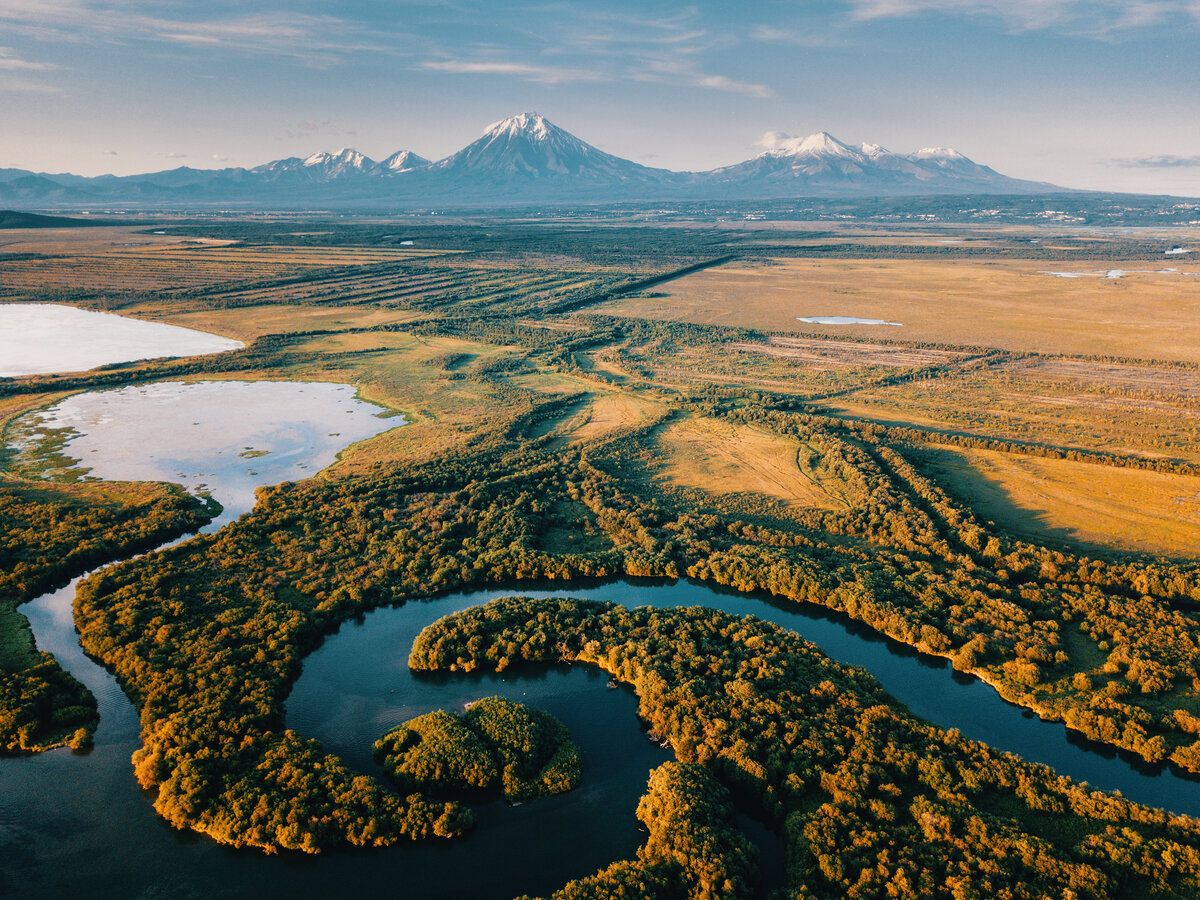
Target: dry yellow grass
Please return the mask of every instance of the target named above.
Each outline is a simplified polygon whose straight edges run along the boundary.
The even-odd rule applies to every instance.
[[[808,367],[820,369],[843,369],[862,366],[878,366],[888,368],[910,368],[942,364],[964,357],[962,353],[932,349],[917,349],[885,344],[785,336],[771,336],[764,342],[734,342],[729,345],[732,349],[803,362]]]
[[[664,457],[660,477],[676,485],[701,489],[714,494],[752,492],[781,500],[789,505],[830,509],[839,509],[845,506],[801,470],[796,459],[801,446],[796,441],[759,431],[747,426],[737,426],[707,418],[691,418],[669,423],[656,433],[655,445]]]
[[[214,333],[248,342],[261,335],[314,330],[340,330],[372,327],[378,325],[403,322],[421,316],[418,312],[367,307],[264,306],[246,307],[218,310],[205,310],[182,313],[156,309],[154,304],[121,311],[136,317],[161,321],[176,325]]]
[[[769,264],[732,264],[696,273],[663,286],[667,298],[626,298],[596,308],[596,312],[777,330],[986,346],[1053,353],[1079,353],[1200,361],[1200,265],[1167,261],[1081,260],[1073,263],[1024,260],[937,260],[905,259],[857,260],[777,260]],[[900,326],[820,326],[797,321],[797,316],[856,316],[904,323]],[[1051,271],[1097,272],[1112,269],[1131,270],[1125,278],[1063,278],[1041,273]],[[1171,266],[1181,270],[1173,274],[1156,273]]]
[[[320,268],[392,263],[443,256],[457,252],[414,248],[360,247],[246,246],[230,241],[138,233],[139,228],[101,228],[70,229],[16,230],[0,235],[0,278],[8,296],[20,296],[20,292],[53,289],[120,290],[171,290],[200,287],[231,281],[268,279]],[[41,258],[9,258],[12,253],[47,253]]]
[[[40,253],[45,254],[78,253],[88,254],[127,251],[132,248],[149,249],[176,248],[186,246],[192,247],[200,245],[223,246],[235,243],[234,241],[205,238],[182,238],[177,236],[142,233],[151,230],[145,225],[122,225],[118,226],[95,226],[72,228],[5,229],[0,235],[0,261],[6,253]]]
[[[1015,533],[1038,541],[1055,540],[1064,543],[1189,558],[1200,558],[1200,477],[1159,473],[1063,460],[1036,458],[991,451],[940,448],[935,455],[939,479],[960,497],[967,499],[982,516]]]
[[[626,394],[605,392],[594,395],[588,404],[566,423],[563,431],[569,444],[579,445],[591,443],[604,437],[633,430],[650,424],[662,415],[663,409],[661,405],[645,401]]]

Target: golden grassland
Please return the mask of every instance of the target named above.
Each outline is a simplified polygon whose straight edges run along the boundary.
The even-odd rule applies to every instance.
[[[403,323],[419,317],[420,313],[403,310],[368,307],[327,307],[276,305],[245,307],[217,311],[209,310],[179,312],[157,305],[145,305],[122,312],[140,318],[153,319],[171,324],[209,332],[247,342],[266,334],[277,334],[316,330],[340,331]]]
[[[866,389],[821,405],[837,414],[900,425],[1111,452],[1200,459],[1200,412],[1186,407],[1146,410],[1147,401],[1080,392],[1074,381],[1037,383],[1021,391],[988,372]],[[1103,548],[1190,557],[1198,554],[1200,525],[1188,517],[1187,488],[1198,479],[1063,460],[1048,460],[988,451],[964,451],[994,461],[978,472],[974,456],[944,472],[974,508],[1016,535],[1090,549]],[[349,449],[331,473],[358,471],[382,461],[445,452],[493,423],[503,403],[487,381],[461,377],[520,351],[458,339],[399,333],[350,333],[315,337],[297,347],[330,355],[324,364],[306,363],[289,374],[358,384],[362,397],[402,411],[414,424]],[[843,508],[837,489],[798,467],[795,441],[696,417],[662,425],[654,443],[661,456],[652,466],[667,483],[721,494],[756,493],[794,505],[832,509]],[[554,446],[590,444],[655,424],[668,414],[668,407],[640,381],[604,377],[617,368],[595,353],[579,355],[592,379],[552,371],[518,370],[501,381],[532,393],[579,397],[579,402],[532,436],[554,433]],[[753,350],[741,356],[761,361],[766,368],[740,367],[747,374],[725,378],[704,373],[703,361],[718,367],[727,356],[693,351],[677,364],[652,368],[656,390],[716,380],[770,389],[806,382],[779,376],[778,366],[794,366],[798,361]],[[885,363],[889,352],[914,354],[909,348],[831,340],[828,347],[804,345],[804,352],[835,360],[826,373],[843,378],[849,373],[895,372]],[[1049,359],[1046,365],[1068,362],[1071,376],[1103,377],[1109,366]],[[215,326],[253,314],[255,309],[208,312]],[[1170,376],[1175,387],[1197,377],[1196,372],[1157,369],[1147,377]],[[840,368],[843,359],[856,360],[867,353],[876,366]],[[1104,491],[1088,500],[1088,490],[1103,476]],[[921,350],[911,360],[926,363]]]
[[[839,334],[781,334],[728,343],[723,353],[694,348],[604,347],[574,357],[585,377],[543,370],[514,371],[502,382],[539,394],[580,395],[580,402],[543,428],[561,445],[598,441],[659,422],[667,412],[660,395],[645,388],[680,390],[703,383],[792,393],[838,415],[990,437],[1120,453],[1200,460],[1200,373],[1187,369],[1042,356],[1013,358],[987,370],[954,371],[970,363],[970,351],[895,343],[906,329]],[[402,324],[431,312],[341,301],[335,291],[327,305],[268,303],[200,310],[163,298],[130,306],[131,314],[250,341],[264,334],[319,330],[345,333],[312,337],[296,348],[327,356],[274,374],[358,383],[362,396],[403,412],[414,424],[348,451],[339,469],[354,470],[386,459],[431,454],[457,445],[486,426],[504,403],[486,381],[463,376],[518,351],[514,348],[408,333],[360,332],[379,325]],[[1121,280],[1053,278],[1036,271],[1067,268],[1063,264],[1000,259],[988,261],[864,260],[785,260],[763,265],[732,264],[669,283],[670,298],[636,297],[607,304],[594,311],[657,315],[720,322],[698,312],[723,290],[749,325],[763,326],[766,318],[814,289],[829,298],[841,285],[866,297],[890,282],[913,308],[922,292],[944,297],[981,317],[1006,306],[1028,313],[1036,284],[1069,301],[1054,321],[1026,319],[1023,325],[1051,343],[1064,315],[1080,315],[1086,294],[1137,295],[1122,302],[1173,330],[1200,353],[1200,315],[1184,327],[1171,317],[1186,305],[1178,286],[1197,291],[1195,279],[1133,275]],[[658,434],[668,482],[717,494],[747,492],[817,506],[838,503],[796,467],[796,453],[766,441],[674,421]],[[213,246],[203,252],[230,283],[244,259],[261,267],[279,259],[315,265],[407,255],[388,249]],[[1176,554],[1182,537],[1151,527],[1141,542],[1044,518],[1049,512],[1030,509],[1027,516],[1037,532],[1058,529],[1065,540]],[[482,291],[537,288],[511,259],[452,254],[421,264],[472,274]],[[929,310],[922,321],[944,324],[952,334],[924,335],[944,343],[979,326]],[[993,344],[1025,345],[1016,324],[994,323]],[[201,252],[172,242],[153,252],[165,258],[191,260]],[[887,380],[911,370],[945,366],[939,377],[894,383]],[[1097,321],[1078,328],[1081,341],[1100,340],[1113,325]],[[554,331],[579,327],[578,317],[526,320]],[[25,410],[45,399],[22,397],[2,401],[0,412]],[[78,237],[91,242],[131,237],[130,230],[78,229],[109,234]],[[114,260],[150,250],[110,249]],[[564,272],[554,284],[580,284],[579,277]],[[1139,348],[1151,356],[1168,356],[1158,345]],[[1018,513],[996,520],[1017,530]],[[881,232],[858,237],[896,240],[896,233]],[[1136,483],[1113,485],[1140,498]],[[879,307],[852,312],[891,317]],[[913,232],[909,240],[942,240]],[[787,331],[800,326],[784,316]],[[1089,260],[1079,270],[1099,267]]]
[[[983,450],[940,447],[929,453],[930,467],[940,482],[987,518],[1011,532],[1036,541],[1083,545],[1200,559],[1200,477],[1112,467],[1083,462],[1041,458]]]
[[[106,242],[100,235],[74,249],[65,233],[57,244],[52,234],[38,244],[37,239],[12,241],[0,250],[0,273],[6,296],[20,298],[23,292],[44,292],[48,290],[116,291],[164,291],[199,288],[227,282],[275,278],[313,269],[395,263],[444,255],[447,251],[365,247],[294,247],[283,245],[249,246],[203,238],[180,238],[124,232],[110,236]],[[13,252],[45,254],[37,257],[5,258]]]
[[[60,254],[96,254],[126,252],[132,249],[160,249],[205,246],[227,246],[237,243],[232,240],[153,234],[154,229],[145,225],[116,225],[67,228],[5,229],[0,235],[0,261],[7,254],[15,253]]]
[[[580,413],[567,422],[561,431],[563,442],[578,445],[587,444],[617,434],[625,433],[644,426],[663,416],[664,410],[661,404],[647,402],[636,397],[617,393],[602,392],[593,396]]]
[[[736,426],[723,421],[704,417],[688,417],[664,424],[654,435],[653,443],[663,456],[658,477],[678,486],[697,488],[715,494],[757,493],[780,500],[789,506],[841,509],[846,505],[826,492],[814,477],[802,470],[797,460],[801,447],[799,442],[747,426]]]
[[[633,297],[612,302],[596,310],[612,314],[791,332],[806,332],[994,347],[1014,351],[1107,355],[1200,362],[1200,264],[1089,259],[1072,262],[998,258],[937,260],[909,259],[789,259],[733,263],[689,275],[660,288],[668,297]],[[844,315],[901,322],[902,326],[823,326],[799,322],[796,317]],[[1130,275],[1114,279],[1099,277],[1063,278],[1041,273],[1052,271],[1100,272],[1112,269],[1130,269]],[[1173,267],[1180,272],[1164,275],[1154,271]]]
[[[951,374],[944,378],[866,386],[848,392],[822,405],[837,413],[887,422],[1012,440],[1154,458],[1168,457],[1200,461],[1200,407],[1186,395],[1200,382],[1200,371],[1175,371],[1171,392],[1127,391],[1069,380],[1053,380],[1022,376],[1012,377],[1002,369]]]
[[[898,369],[944,364],[963,357],[965,353],[889,344],[781,335],[772,335],[764,341],[731,342],[728,347],[746,353],[755,353],[803,363],[806,368],[842,370],[860,366],[879,366]]]

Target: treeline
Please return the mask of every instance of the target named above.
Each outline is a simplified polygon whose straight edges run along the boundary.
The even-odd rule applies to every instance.
[[[67,745],[76,750],[87,747],[99,722],[96,700],[86,688],[63,669],[51,653],[35,653],[30,647],[23,654],[20,663],[0,666],[0,756],[27,754]],[[23,637],[6,619],[20,614],[11,611],[8,616],[0,614],[0,621],[4,626],[3,640],[21,642]]]
[[[647,791],[638,804],[637,815],[648,831],[647,841],[638,851],[636,860],[618,861],[589,877],[575,880],[553,894],[550,900],[746,900],[754,896],[757,877],[757,851],[737,828],[729,792],[704,766],[671,761],[651,771]]]
[[[863,670],[837,665],[797,635],[751,617],[737,618],[709,609],[634,610],[588,601],[506,598],[444,618],[425,629],[414,644],[409,666],[424,670],[499,668],[522,661],[590,663],[635,687],[642,719],[669,740],[681,763],[699,764],[768,813],[786,837],[789,860],[787,896],[810,898],[1045,898],[1196,897],[1200,892],[1200,823],[1095,792],[1035,765],[916,720],[897,707]],[[705,854],[677,853],[676,859],[699,880],[709,871]],[[558,897],[608,896],[583,882],[567,887]],[[728,867],[741,855],[725,847],[718,854]],[[737,896],[718,890],[685,896]],[[653,884],[645,896],[661,896]]]
[[[69,743],[76,747],[86,745],[98,722],[95,698],[48,654],[37,652],[28,623],[16,606],[66,584],[73,577],[115,558],[147,549],[199,527],[211,516],[209,509],[177,487],[165,485],[97,484],[57,485],[26,482],[10,477],[0,477],[0,755],[34,752]]]

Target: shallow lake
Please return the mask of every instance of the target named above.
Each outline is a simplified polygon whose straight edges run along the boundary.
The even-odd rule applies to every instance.
[[[238,341],[182,327],[145,321],[57,304],[24,304],[0,303],[0,376],[9,377],[85,370],[103,365],[147,359],[212,354],[240,348],[245,345]]]
[[[65,428],[72,430],[62,452],[76,460],[89,477],[110,480],[152,480],[178,482],[194,493],[211,493],[225,509],[205,530],[212,531],[253,507],[256,487],[307,478],[334,462],[339,451],[353,443],[405,423],[403,419],[357,399],[354,386],[332,383],[200,381],[196,382],[164,382],[76,394],[45,410],[32,414],[17,424],[26,441]]]
[[[818,316],[796,317],[798,321],[810,324],[833,325],[849,325],[856,324],[893,326],[900,327],[903,323],[874,318],[868,318],[834,315],[836,316]]]
[[[133,780],[129,757],[137,745],[138,716],[110,675],[81,654],[70,614],[74,585],[24,605],[41,648],[51,651],[99,697],[102,721],[93,751],[80,757],[65,750],[0,763],[0,896],[205,897],[396,895],[412,898],[509,898],[522,892],[543,893],[635,852],[642,839],[634,813],[649,770],[670,756],[642,733],[631,691],[609,688],[607,676],[589,667],[539,667],[496,674],[413,676],[405,662],[415,634],[434,619],[505,594],[587,597],[635,606],[706,605],[738,615],[754,614],[799,632],[837,660],[866,667],[914,713],[1102,788],[1120,790],[1133,800],[1200,815],[1200,785],[1160,767],[1139,766],[1006,704],[986,685],[821,608],[788,604],[689,583],[620,582],[573,587],[533,585],[468,592],[368,613],[358,622],[347,622],[309,657],[287,703],[287,726],[315,738],[361,771],[379,774],[369,755],[372,742],[394,724],[434,708],[460,709],[469,700],[498,693],[546,709],[565,722],[584,755],[584,782],[571,793],[513,808],[498,800],[476,805],[477,829],[465,840],[419,842],[378,851],[351,851],[301,858],[232,850],[164,825]],[[297,476],[265,468],[271,458],[316,469],[326,457],[298,447],[315,434],[351,442],[343,386],[291,385],[304,412],[291,421],[297,444],[217,425],[192,431],[193,471],[233,517],[246,508],[232,501],[243,489],[224,490],[224,473],[252,465],[263,483]],[[163,477],[159,449],[147,441],[131,442],[114,417],[114,391],[74,397],[92,415],[70,420],[84,435],[67,445],[72,454],[111,426],[112,442],[87,453],[94,473],[115,471],[132,478],[140,469],[106,468],[139,442],[149,477]],[[778,874],[779,841],[746,822]],[[377,432],[396,422],[376,418],[362,405]],[[269,451],[249,459],[237,456],[247,447]]]

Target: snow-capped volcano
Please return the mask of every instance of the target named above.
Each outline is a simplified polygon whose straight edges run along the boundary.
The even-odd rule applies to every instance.
[[[453,155],[433,164],[430,172],[445,178],[479,176],[493,182],[500,181],[539,182],[552,181],[577,187],[611,184],[649,183],[672,178],[674,173],[646,167],[606,153],[588,144],[536,113],[525,113],[494,122],[481,137]]]
[[[1048,187],[1005,177],[987,167],[978,165],[959,152],[945,148],[927,148],[911,154],[893,153],[880,145],[868,142],[855,146],[844,142],[824,131],[802,137],[782,137],[774,135],[767,150],[751,160],[705,174],[725,187],[727,196],[765,196],[851,194],[889,194],[989,192],[1028,193],[1031,189]]]
[[[862,151],[840,141],[826,132],[820,132],[801,138],[785,138],[778,141],[777,146],[767,151],[764,155],[773,155],[797,158],[845,158],[855,160],[862,159]]]

